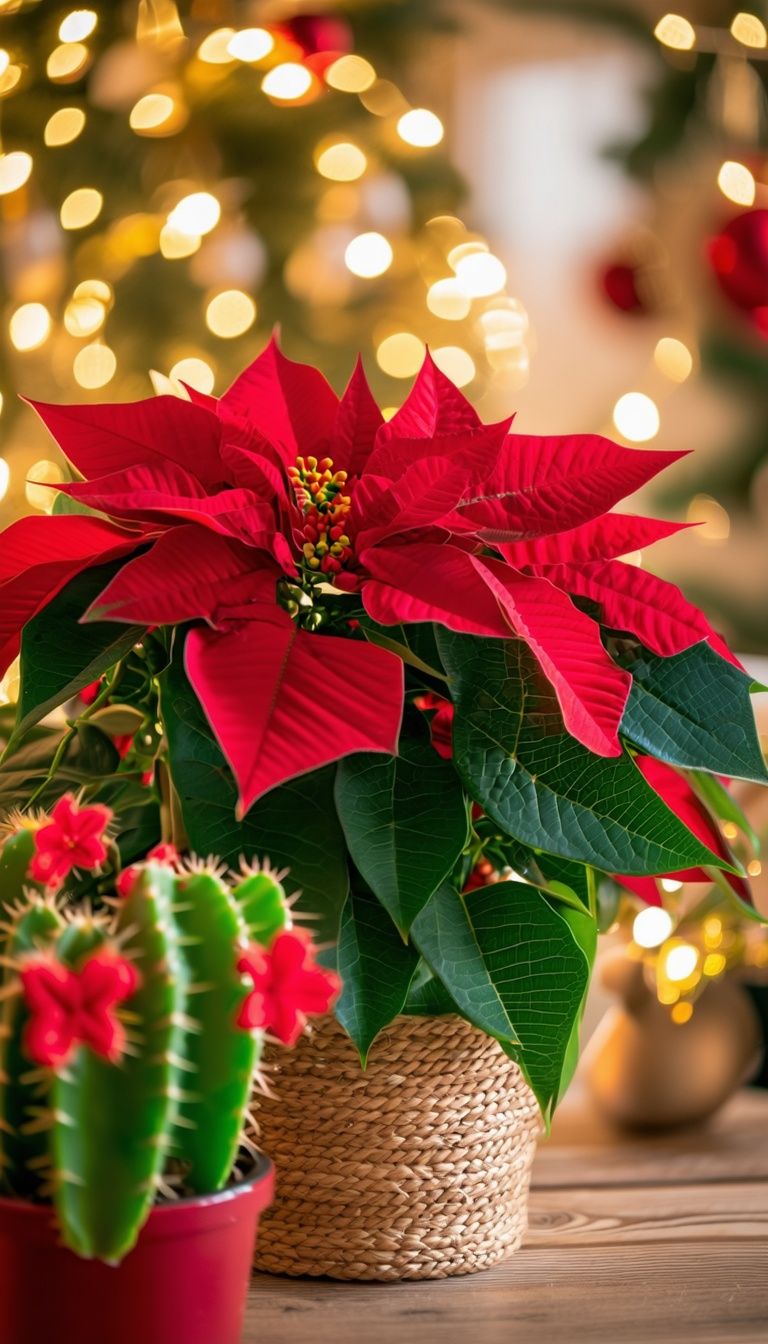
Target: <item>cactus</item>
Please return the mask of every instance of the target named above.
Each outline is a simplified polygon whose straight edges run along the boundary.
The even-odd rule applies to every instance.
[[[71,907],[35,889],[26,876],[34,844],[34,826],[28,823],[11,832],[0,852],[0,961],[3,983],[0,1005],[0,1190],[18,1196],[52,1200],[64,1243],[81,1255],[117,1262],[130,1250],[157,1194],[177,1184],[187,1193],[209,1193],[225,1186],[236,1159],[263,1035],[240,1022],[249,982],[237,967],[256,931],[265,946],[291,922],[282,887],[269,870],[245,870],[232,890],[215,863],[192,863],[183,872],[158,861],[139,866],[106,912]],[[51,1005],[54,1026],[43,1038],[44,1060],[31,1035],[42,1000]],[[112,987],[109,998],[86,994],[85,976],[105,977]],[[80,1010],[95,1019],[84,1027]]]

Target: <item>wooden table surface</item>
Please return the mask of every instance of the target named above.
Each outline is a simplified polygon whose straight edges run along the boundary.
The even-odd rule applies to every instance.
[[[550,1140],[540,1145],[534,1172],[529,1231],[523,1247],[505,1263],[477,1275],[431,1282],[374,1285],[255,1276],[249,1299],[243,1344],[507,1344],[533,1340],[545,1344],[677,1344],[768,1340],[768,1094],[744,1091],[707,1126],[657,1138],[620,1135],[598,1120],[580,1095],[567,1098],[556,1119]]]

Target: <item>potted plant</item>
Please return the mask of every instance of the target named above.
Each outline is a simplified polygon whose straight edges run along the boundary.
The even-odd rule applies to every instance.
[[[457,1274],[492,1262],[520,1241],[534,1134],[547,1121],[571,1074],[599,926],[611,919],[611,874],[708,873],[749,910],[747,883],[716,822],[729,804],[720,776],[767,780],[750,708],[751,680],[701,614],[673,586],[620,558],[678,530],[678,525],[611,511],[678,455],[623,448],[595,435],[537,437],[510,433],[510,421],[487,426],[428,357],[404,406],[385,424],[359,366],[340,400],[315,369],[290,362],[273,342],[219,400],[193,392],[126,405],[36,406],[78,475],[58,495],[51,518],[24,519],[6,531],[0,567],[0,643],[6,663],[21,649],[20,700],[4,763],[14,787],[42,798],[61,769],[132,813],[122,850],[163,821],[177,843],[234,863],[240,854],[260,853],[290,867],[289,890],[309,913],[343,984],[335,1019],[278,1066],[279,1100],[259,1104],[261,1138],[277,1157],[281,1194],[264,1225],[259,1264],[288,1271],[379,1278]],[[97,699],[71,716],[53,756],[34,736],[43,715],[97,678]],[[110,732],[127,732],[133,732],[122,760],[115,751],[100,781],[84,764]]]
[[[289,1044],[297,1039],[308,1011],[323,1011],[338,986],[332,974],[314,966],[311,942],[303,931],[291,929],[289,911],[269,870],[247,870],[231,884],[212,863],[177,864],[169,852],[121,872],[112,908],[68,901],[60,889],[74,869],[91,874],[108,862],[109,809],[63,796],[48,816],[17,816],[10,822],[0,854],[0,887],[3,985],[0,1048],[0,1280],[4,1337],[16,1344],[34,1344],[53,1335],[90,1344],[126,1344],[138,1336],[152,1344],[238,1344],[258,1216],[272,1198],[273,1166],[245,1137],[244,1128],[265,1028]]]

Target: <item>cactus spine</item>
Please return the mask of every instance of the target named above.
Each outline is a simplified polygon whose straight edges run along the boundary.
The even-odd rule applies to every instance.
[[[0,857],[0,906],[4,912],[0,948],[3,976],[0,1035],[0,1189],[7,1193],[52,1198],[64,1243],[82,1255],[116,1262],[132,1248],[160,1186],[177,1183],[190,1193],[209,1193],[224,1186],[233,1169],[260,1049],[261,1033],[244,1030],[235,1023],[248,986],[236,968],[239,953],[251,937],[267,940],[291,922],[282,887],[270,872],[248,872],[232,892],[213,863],[178,874],[165,864],[150,863],[139,869],[129,891],[108,917],[77,909],[69,912],[32,890],[25,881],[31,841],[17,832],[6,843]],[[138,971],[138,986],[115,1011],[126,1027],[120,1060],[103,1057],[88,1044],[78,1043],[63,1062],[37,1068],[24,1043],[30,1014],[21,979],[32,958],[47,958],[67,975],[80,976],[97,953],[124,960]]]

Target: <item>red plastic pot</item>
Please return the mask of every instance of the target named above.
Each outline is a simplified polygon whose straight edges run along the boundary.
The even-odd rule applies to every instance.
[[[275,1171],[267,1158],[259,1158],[252,1175],[239,1185],[210,1196],[186,1199],[153,1208],[133,1251],[116,1267],[80,1258],[60,1244],[50,1207],[0,1197],[0,1338],[3,1344],[43,1344],[47,1339],[60,1344],[239,1344],[259,1213],[272,1201]]]

